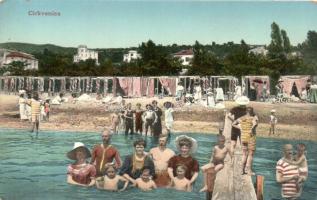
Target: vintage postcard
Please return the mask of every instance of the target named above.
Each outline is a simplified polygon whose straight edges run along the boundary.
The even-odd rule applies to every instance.
[[[79,199],[160,199],[181,200],[187,199],[216,200],[271,200],[285,199],[317,200],[317,186],[317,5],[316,1],[224,0],[65,0],[0,0],[0,200]]]

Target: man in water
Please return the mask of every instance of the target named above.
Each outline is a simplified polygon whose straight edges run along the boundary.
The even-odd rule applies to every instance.
[[[153,124],[153,135],[157,137],[162,133],[162,130],[161,117],[163,113],[161,108],[158,107],[158,102],[155,100],[153,100],[152,103],[153,110],[156,114],[157,117]]]
[[[153,125],[154,121],[156,121],[157,116],[155,112],[153,110],[151,105],[149,104],[147,104],[146,107],[146,111],[144,112],[142,117],[145,124],[145,134],[147,137],[147,133],[150,126],[151,135],[153,135]]]
[[[111,140],[111,135],[109,130],[105,129],[102,133],[101,135],[103,143],[95,145],[92,151],[92,154],[91,163],[95,165],[97,173],[97,177],[100,176],[104,176],[105,174],[105,170],[109,165],[113,165],[117,169],[121,167],[121,160],[120,155],[118,151],[115,147],[110,144]],[[112,161],[115,160],[115,163]]]
[[[298,166],[297,166],[293,164],[289,164],[292,162],[293,158],[293,148],[291,144],[285,144],[283,148],[284,157],[280,159],[277,163],[276,168],[276,181],[282,185],[282,188],[281,193],[283,198],[290,200],[294,200],[299,198],[300,196],[300,190],[298,186],[298,181],[300,177],[299,170]]]
[[[158,147],[155,147],[151,149],[149,153],[152,157],[154,163],[155,169],[156,178],[154,180],[157,186],[160,187],[165,187],[169,185],[171,181],[167,171],[168,163],[169,159],[175,155],[174,151],[166,147],[168,137],[167,133],[160,134]]]

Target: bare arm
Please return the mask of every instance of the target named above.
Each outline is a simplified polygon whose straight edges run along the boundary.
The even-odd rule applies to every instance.
[[[129,181],[135,186],[136,184],[136,180],[131,177],[127,174],[123,174],[123,177],[127,179]]]
[[[96,180],[96,187],[99,189],[104,189],[104,178],[102,177],[98,177]]]
[[[241,122],[240,121],[239,118],[238,120],[235,120],[232,124],[233,127],[239,129],[241,128],[237,125]]]
[[[294,161],[296,160],[287,160],[288,163],[294,165],[298,165],[304,161],[305,159],[302,155],[299,159],[299,160]]]
[[[126,179],[120,176],[119,179],[120,180],[124,182],[125,182],[123,188],[118,191],[123,191],[127,188],[129,181]]]
[[[252,131],[258,124],[258,117],[256,116],[254,116],[252,122]]]
[[[96,182],[95,178],[93,177],[92,176],[90,183],[89,182],[88,187],[94,186]]]
[[[174,169],[169,167],[168,170],[168,174],[172,181],[174,179],[173,170]]]
[[[214,147],[211,155],[210,162],[210,164],[213,160],[213,158],[215,154],[216,148]]]
[[[67,177],[67,183],[74,185],[77,185],[87,187],[88,185],[78,183],[72,179],[72,176],[68,174]]]
[[[234,121],[234,115],[233,115],[229,112],[227,115],[230,120],[233,121]]]
[[[192,190],[192,187],[190,183],[191,182],[189,182],[186,187],[186,191],[189,192],[193,191]]]
[[[157,187],[154,181],[152,181],[152,187],[153,189],[157,189]]]
[[[198,176],[198,172],[194,172],[194,173],[190,181],[190,185],[192,185],[194,183]]]

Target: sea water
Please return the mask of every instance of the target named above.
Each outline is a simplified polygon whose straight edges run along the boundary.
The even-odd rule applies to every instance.
[[[26,130],[0,129],[0,198],[9,200],[14,199],[80,199],[112,199],[125,200],[144,199],[157,200],[161,199],[178,200],[190,200],[205,199],[205,194],[198,192],[202,185],[202,176],[201,172],[194,186],[193,193],[181,192],[169,189],[159,189],[147,192],[141,192],[135,188],[128,188],[126,191],[118,193],[99,190],[95,188],[88,188],[70,185],[66,183],[66,175],[67,165],[73,162],[66,157],[66,153],[73,148],[73,142],[82,142],[90,149],[96,144],[101,143],[101,136],[97,133],[64,132],[40,131],[38,138]],[[275,169],[276,163],[282,156],[281,149],[283,145],[287,143],[295,144],[302,142],[307,146],[307,154],[309,169],[309,177],[305,184],[302,199],[309,200],[317,199],[317,142],[281,140],[258,138],[254,162],[254,169],[257,174],[265,176],[265,183],[264,190],[265,200],[274,199],[281,199],[280,192],[280,185],[275,182]],[[195,138],[198,142],[198,151],[194,157],[199,161],[200,167],[209,161],[212,147],[216,144],[216,136],[204,134],[197,134],[183,133]],[[121,155],[122,159],[133,151],[132,143],[137,136],[131,137],[118,134],[113,136],[112,140],[112,144],[118,148]],[[156,145],[152,138],[147,138],[148,146],[147,144],[146,151]],[[174,140],[177,135],[173,134],[168,147],[175,150]]]

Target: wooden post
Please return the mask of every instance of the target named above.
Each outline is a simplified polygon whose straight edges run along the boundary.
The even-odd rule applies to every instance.
[[[211,200],[214,187],[215,179],[216,178],[215,173],[214,167],[207,169],[207,185],[206,200]]]
[[[257,200],[264,200],[263,194],[264,192],[264,176],[257,175],[256,178],[256,190]]]

